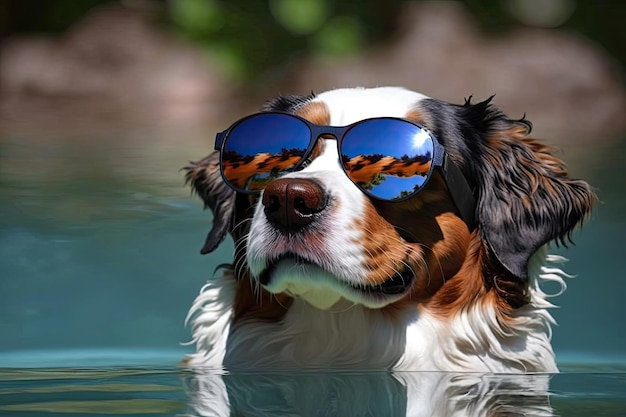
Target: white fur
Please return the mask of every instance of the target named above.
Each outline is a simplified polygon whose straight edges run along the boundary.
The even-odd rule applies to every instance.
[[[324,155],[317,158],[304,170],[284,176],[284,178],[297,178],[301,177],[318,179],[326,184],[326,192],[330,194],[334,207],[332,216],[327,216],[321,221],[320,228],[324,230],[341,230],[341,233],[329,233],[319,234],[314,238],[320,241],[316,248],[311,247],[310,236],[297,234],[288,236],[276,233],[265,217],[262,204],[257,205],[252,221],[247,242],[247,260],[253,278],[257,278],[267,265],[268,260],[273,259],[284,253],[297,251],[301,256],[308,258],[313,264],[323,266],[324,270],[313,265],[297,266],[287,260],[281,263],[267,289],[274,293],[285,292],[303,297],[320,308],[328,308],[343,296],[350,297],[350,294],[342,294],[343,288],[341,281],[359,284],[358,277],[365,275],[366,270],[363,264],[365,257],[360,246],[353,243],[360,241],[362,231],[353,227],[356,219],[363,215],[363,195],[346,177],[339,167],[336,142],[331,140]]]
[[[414,109],[417,103],[428,96],[399,87],[380,87],[378,88],[348,88],[332,90],[319,94],[312,102],[324,102],[331,110],[331,117],[330,124],[336,126],[345,126],[367,118],[384,117],[404,117],[410,110]]]
[[[501,373],[518,372],[558,372],[550,340],[551,336],[551,324],[555,323],[547,309],[554,307],[547,299],[548,295],[542,291],[541,284],[548,281],[557,282],[564,290],[566,274],[558,268],[547,265],[565,260],[560,257],[547,255],[545,246],[533,256],[529,270],[531,276],[529,289],[531,297],[529,304],[515,311],[515,324],[511,327],[504,327],[497,318],[495,308],[492,304],[475,304],[455,316],[453,320],[443,322],[432,316],[424,316],[419,320],[407,326],[407,340],[428,340],[429,344],[417,344],[407,343],[407,348],[403,357],[396,365],[396,369],[402,369],[469,370],[485,371]],[[428,364],[424,366],[423,357],[429,358]]]
[[[223,369],[223,364],[232,317],[232,310],[236,287],[236,280],[228,270],[216,276],[201,288],[200,293],[192,305],[185,322],[187,324],[191,323],[193,338],[192,342],[196,347],[196,353],[190,357],[189,365],[200,365],[204,368],[215,369]]]

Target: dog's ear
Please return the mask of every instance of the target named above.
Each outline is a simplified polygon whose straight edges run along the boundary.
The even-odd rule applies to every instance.
[[[236,192],[229,188],[222,178],[219,166],[219,153],[215,152],[197,162],[190,162],[190,165],[183,168],[186,171],[185,176],[186,183],[191,185],[192,188],[204,202],[205,208],[208,207],[212,210],[214,218],[212,227],[201,250],[201,254],[206,254],[211,252],[216,249],[226,236],[232,229],[234,217],[235,202]]]
[[[557,244],[566,244],[571,241],[571,231],[588,216],[596,197],[587,182],[569,178],[565,164],[551,153],[554,149],[527,137],[532,125],[524,119],[510,120],[489,100],[475,104],[465,103],[462,118],[472,126],[472,130],[479,133],[466,146],[470,149],[465,168],[471,171],[478,198],[476,214],[479,232],[498,262],[520,282],[524,283],[528,278],[528,261],[535,251],[548,242],[556,240]]]

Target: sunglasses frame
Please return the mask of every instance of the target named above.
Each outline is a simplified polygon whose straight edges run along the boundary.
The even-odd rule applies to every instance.
[[[415,126],[428,134],[433,143],[433,150],[432,167],[424,181],[424,185],[428,182],[434,171],[438,172],[444,180],[448,189],[448,192],[456,206],[460,216],[468,226],[469,230],[473,230],[476,204],[474,193],[461,169],[456,165],[449,155],[430,130],[416,122],[406,119],[394,117],[386,117],[368,118],[346,126],[331,126],[317,125],[302,117],[291,113],[281,112],[262,112],[252,114],[238,120],[225,130],[216,134],[216,139],[214,149],[220,152],[220,171],[223,179],[230,188],[237,192],[247,194],[258,194],[263,190],[244,190],[233,186],[224,174],[222,156],[224,147],[232,131],[238,126],[249,119],[265,115],[279,115],[296,119],[306,125],[310,131],[309,142],[308,146],[300,160],[292,169],[282,171],[286,173],[298,171],[311,154],[318,141],[321,137],[332,136],[337,142],[338,152],[341,156],[341,149],[344,137],[355,126],[373,120],[392,120],[404,122]],[[386,199],[375,195],[364,189],[355,183],[363,193],[374,199],[389,202],[401,202],[413,197],[422,190],[423,186],[406,196],[398,199]],[[341,163],[341,167],[348,178],[354,183]]]

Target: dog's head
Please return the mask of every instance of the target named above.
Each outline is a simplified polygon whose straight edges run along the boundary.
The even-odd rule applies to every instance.
[[[212,252],[229,232],[235,240],[235,273],[238,280],[250,280],[257,291],[292,297],[301,297],[320,308],[328,308],[342,298],[374,308],[406,302],[444,305],[458,303],[460,298],[491,292],[512,309],[528,303],[529,258],[549,241],[568,242],[572,230],[587,216],[596,197],[586,182],[570,179],[563,163],[551,154],[551,149],[528,137],[531,125],[527,120],[510,120],[488,100],[474,104],[468,100],[462,105],[451,104],[400,88],[338,89],[317,95],[277,97],[262,110],[295,114],[315,125],[328,126],[325,134],[312,138],[310,147],[295,170],[280,172],[264,183],[257,195],[235,191],[223,180],[238,171],[243,179],[270,163],[269,152],[230,162],[231,174],[221,175],[219,151],[187,167],[187,179],[214,214],[213,225],[201,253]],[[340,150],[333,126],[347,126],[366,119],[388,117],[409,120],[424,128],[443,146],[448,163],[460,176],[445,178],[449,170],[432,170],[417,192],[407,192],[408,197],[389,200],[372,197],[346,174],[346,167],[374,179],[378,171],[384,171],[387,178],[409,176],[409,162],[395,168],[385,154],[348,160]]]

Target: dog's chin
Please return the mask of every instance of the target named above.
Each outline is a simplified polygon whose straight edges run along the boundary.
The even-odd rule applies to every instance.
[[[412,270],[401,271],[381,284],[373,285],[353,283],[338,277],[315,264],[302,259],[294,255],[286,255],[270,263],[257,278],[266,290],[275,294],[284,293],[296,298],[302,299],[317,308],[327,310],[338,304],[343,300],[356,304],[360,304],[370,308],[381,308],[402,298],[410,291],[415,279]]]

